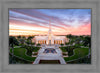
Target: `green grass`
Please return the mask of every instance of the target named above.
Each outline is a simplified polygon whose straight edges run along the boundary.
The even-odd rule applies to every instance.
[[[89,51],[89,48],[79,48],[74,50],[74,55],[69,57],[64,57],[64,59],[66,62],[69,61],[77,59],[81,57],[83,57],[87,55],[88,55]]]
[[[34,62],[33,61],[37,58],[35,57],[28,56],[25,54],[27,50],[23,48],[14,48],[14,55],[20,58],[22,58],[28,61]],[[12,49],[10,49],[10,52],[12,52]]]
[[[83,57],[79,59],[72,61],[66,63],[68,64],[91,64],[91,56],[87,57],[89,56],[84,56],[86,57]]]

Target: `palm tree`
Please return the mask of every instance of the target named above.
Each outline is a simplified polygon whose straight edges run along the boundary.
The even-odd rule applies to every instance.
[[[30,43],[28,39],[26,42],[26,44],[29,46]]]
[[[84,40],[84,44],[85,46],[89,46],[90,49],[91,45],[91,37],[87,36],[86,36]]]
[[[32,38],[33,40],[34,36],[29,36],[27,40],[30,42],[30,43],[32,47]]]
[[[21,36],[16,37],[18,38],[21,45],[23,45],[25,43],[26,37],[24,36],[21,37]]]
[[[14,49],[14,45],[18,45],[19,44],[17,39],[13,36],[10,36],[9,39],[9,46],[12,47],[12,63],[13,61]]]
[[[29,36],[28,39],[30,40],[35,37],[33,36]]]
[[[22,37],[25,41],[26,37],[25,36]]]
[[[71,37],[72,39],[72,35],[70,34],[65,36],[70,39]]]
[[[20,34],[19,36],[17,36],[18,41],[20,44],[20,41],[19,41],[21,38]]]
[[[72,45],[72,44],[74,40],[73,41],[74,37],[74,36],[70,34],[65,36],[68,38],[69,38],[69,44]]]
[[[22,45],[24,44],[25,40],[22,38],[19,40]]]
[[[22,37],[20,36],[21,35],[17,36],[18,40]]]

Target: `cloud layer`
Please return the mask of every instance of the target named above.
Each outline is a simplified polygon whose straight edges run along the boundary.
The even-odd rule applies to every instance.
[[[49,23],[51,24],[51,27],[54,35],[65,35],[69,34],[78,35],[91,35],[91,9],[9,9],[9,34],[12,35],[46,35],[48,33]]]

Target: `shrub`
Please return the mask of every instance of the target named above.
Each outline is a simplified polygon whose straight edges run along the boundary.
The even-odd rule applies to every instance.
[[[65,44],[60,44],[62,46]]]
[[[37,46],[40,46],[42,44],[37,44]]]

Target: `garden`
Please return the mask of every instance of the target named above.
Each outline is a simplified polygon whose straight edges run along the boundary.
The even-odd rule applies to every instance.
[[[37,57],[32,57],[28,55],[27,54],[27,49],[23,48],[14,48],[14,52],[13,52],[16,57],[21,58],[27,61],[33,62],[36,58]],[[10,49],[10,53],[12,53],[12,49]]]
[[[29,64],[35,61],[36,57],[32,57],[32,52],[39,52],[37,51],[41,48],[39,46],[35,46],[35,43],[32,43],[32,38],[34,37],[30,36],[26,39],[23,35],[23,37],[21,36],[17,36],[17,38],[13,36],[10,36],[9,39],[9,50],[10,48],[9,55],[9,62],[10,64],[15,62],[18,63],[24,64],[23,63]],[[11,61],[12,61],[12,62],[11,63]]]
[[[68,64],[73,64],[74,63],[75,64],[86,63],[90,64],[91,62],[91,53],[90,55],[91,51],[91,48],[90,50],[91,46],[91,37],[89,36],[78,36],[68,35],[65,37],[69,38],[69,42],[64,45],[65,46],[58,47],[62,50],[63,54],[64,52],[68,52],[68,57],[64,57],[64,59],[67,63]]]

